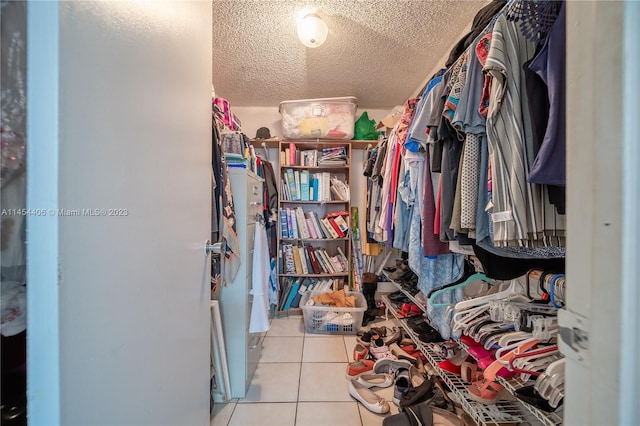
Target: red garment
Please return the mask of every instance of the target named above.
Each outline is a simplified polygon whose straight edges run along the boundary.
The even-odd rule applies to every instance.
[[[489,74],[485,74],[480,103],[478,109],[480,115],[486,118],[488,113],[489,102],[492,78]],[[484,67],[491,43],[492,33],[488,33],[482,37],[476,47],[476,55],[481,65]]]
[[[411,98],[405,104],[405,108],[396,131],[397,135],[396,143],[397,145],[394,155],[392,173],[392,180],[390,193],[391,211],[393,211],[393,204],[395,203],[398,180],[399,169],[401,154],[404,153],[404,143],[407,137],[409,128],[413,119],[419,98]]]
[[[436,199],[436,210],[434,220],[434,226],[433,231],[435,235],[440,235],[440,230],[441,208],[441,203],[442,183],[442,179],[440,179],[439,183],[437,196]]]

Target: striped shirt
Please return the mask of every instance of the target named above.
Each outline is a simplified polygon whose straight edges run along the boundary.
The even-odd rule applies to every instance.
[[[487,134],[493,183],[492,199],[493,205],[492,216],[495,246],[516,245],[528,245],[531,239],[535,240],[541,237],[540,233],[544,230],[544,194],[540,185],[528,184],[527,179],[529,169],[526,157],[526,145],[533,142],[528,102],[526,95],[524,75],[522,64],[534,56],[536,45],[525,38],[518,29],[516,23],[508,21],[503,14],[496,21],[493,32],[490,49],[483,70],[493,78],[491,89],[487,122]]]

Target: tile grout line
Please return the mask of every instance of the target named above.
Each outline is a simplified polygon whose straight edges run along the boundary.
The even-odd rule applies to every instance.
[[[301,379],[303,364],[304,355],[304,351],[306,336],[306,330],[303,335],[302,350],[301,349],[300,362],[300,366],[298,382],[298,389],[296,399],[296,403],[294,417],[294,426],[297,424],[297,416],[299,405],[300,392],[301,384]]]
[[[228,421],[226,422],[227,426],[229,425],[233,416],[238,405],[238,404],[237,400],[234,404],[233,409],[230,416],[229,417]]]
[[[363,420],[359,402],[357,401],[352,397],[351,398],[356,404],[356,409],[361,426],[364,426],[364,420]],[[347,342],[346,335],[342,335],[344,344],[343,345],[345,349],[347,358],[347,370],[349,363],[353,360],[349,357],[349,353],[347,347]]]

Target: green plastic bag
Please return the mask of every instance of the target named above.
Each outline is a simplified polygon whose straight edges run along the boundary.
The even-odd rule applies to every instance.
[[[355,123],[354,136],[354,140],[378,140],[378,133],[376,130],[376,124],[375,120],[369,118],[367,113],[365,110]]]

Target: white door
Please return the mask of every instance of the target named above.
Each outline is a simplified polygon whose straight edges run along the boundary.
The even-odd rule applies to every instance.
[[[28,209],[41,209],[28,218],[28,377],[29,423],[35,425],[203,425],[209,423],[209,261],[202,248],[210,234],[211,95],[211,3],[204,1],[182,2],[83,2],[32,2],[28,3]]]
[[[638,108],[638,52],[640,8],[636,1],[621,2],[567,2],[567,234],[567,307],[559,315],[562,340],[560,347],[566,358],[566,369],[564,421],[566,425],[637,425],[640,414],[640,370],[638,366],[640,343],[638,304],[640,295],[638,291],[640,222],[638,213],[640,180],[638,165],[640,158],[637,141]]]

